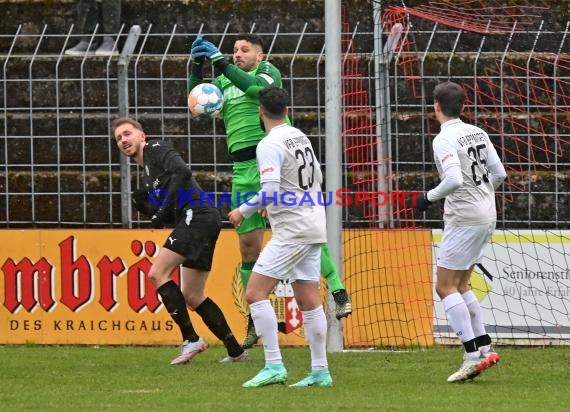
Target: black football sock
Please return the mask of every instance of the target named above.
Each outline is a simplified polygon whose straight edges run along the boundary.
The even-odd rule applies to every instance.
[[[492,342],[490,337],[488,334],[484,334],[486,335],[479,336],[475,338],[475,342],[478,349],[479,348],[483,346],[491,345]]]
[[[471,354],[478,351],[476,344],[475,339],[471,339],[471,340],[464,342],[463,343],[464,348],[466,353]]]
[[[182,334],[183,339],[192,342],[198,341],[199,338],[194,329],[190,319],[184,297],[180,289],[174,281],[170,280],[158,288],[157,291],[161,297],[162,301],[172,318],[179,327]]]
[[[241,355],[244,351],[236,339],[228,325],[223,313],[216,303],[207,297],[199,306],[195,308],[195,312],[200,315],[207,327],[213,332],[216,337],[222,341],[227,350],[229,356],[235,357]]]

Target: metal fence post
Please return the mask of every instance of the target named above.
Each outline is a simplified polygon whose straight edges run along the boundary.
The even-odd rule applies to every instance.
[[[118,109],[120,118],[128,116],[128,109],[129,105],[128,96],[128,66],[130,58],[138,41],[141,31],[140,26],[136,25],[131,27],[129,33],[118,61]],[[131,227],[131,207],[130,198],[131,190],[130,167],[130,159],[122,154],[120,164],[121,188],[121,220],[124,227]]]
[[[325,149],[326,159],[326,181],[327,191],[336,191],[342,184],[341,168],[342,162],[341,93],[341,5],[339,0],[325,0],[325,48],[326,52],[325,67],[325,111],[327,144]],[[334,203],[327,207],[327,237],[332,255],[338,268],[342,268],[342,208]],[[333,316],[333,311],[329,310],[327,314],[328,327],[327,348],[329,352],[338,352],[343,350],[343,339],[342,324]],[[329,292],[327,299],[330,308],[334,307],[334,300]]]
[[[376,99],[376,121],[379,126],[377,130],[378,149],[377,156],[378,163],[377,170],[377,190],[381,193],[390,193],[392,188],[390,177],[392,173],[391,134],[391,129],[389,66],[393,58],[395,50],[399,44],[403,29],[401,24],[397,23],[392,27],[385,44],[382,44],[382,34],[383,30],[381,18],[381,5],[375,1],[374,6],[374,51]],[[383,206],[378,206],[378,227],[393,227],[393,219],[390,201]]]

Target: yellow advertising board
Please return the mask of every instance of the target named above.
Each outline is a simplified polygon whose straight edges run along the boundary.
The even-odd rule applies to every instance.
[[[5,230],[0,233],[0,241],[3,247],[0,251],[0,344],[129,344],[144,345],[179,344],[181,339],[179,330],[168,314],[146,276],[151,265],[169,230]],[[347,278],[347,288],[353,291],[355,314],[346,321],[345,329],[358,331],[358,323],[363,322],[376,331],[367,338],[392,332],[391,320],[377,314],[402,311],[399,299],[406,307],[405,316],[417,316],[419,324],[428,329],[432,321],[425,322],[426,308],[418,309],[419,296],[431,291],[429,272],[410,270],[415,264],[432,265],[423,260],[424,252],[405,256],[407,247],[425,244],[425,255],[430,255],[429,231],[403,235],[396,231],[377,232],[364,230],[359,237],[345,237],[345,256],[355,250],[364,255],[379,254],[382,245],[398,244],[402,252],[390,253],[387,261],[359,259],[356,268],[345,268],[345,273],[355,274]],[[247,309],[238,270],[240,262],[237,236],[233,230],[223,230],[218,241],[206,292],[221,308],[239,341],[244,338]],[[286,334],[279,334],[282,345],[305,345],[302,328],[297,328],[301,316],[286,296],[271,296],[279,318],[293,325]],[[401,278],[401,288],[408,288],[406,282],[425,275],[427,281],[417,283],[411,290],[399,291],[395,301],[382,302],[383,295],[357,292],[361,272],[372,289],[384,282],[393,282],[394,277]],[[210,343],[218,342],[196,314],[190,313],[196,331]],[[372,345],[374,341],[365,341],[362,334],[345,334],[347,345]],[[381,310],[372,315],[367,311],[359,312],[359,307],[368,307],[372,304],[387,305],[388,312]],[[407,263],[398,269],[398,259],[405,258]],[[389,273],[378,265],[389,264],[392,269]],[[377,243],[369,241],[372,235]],[[180,281],[177,272],[174,280]],[[266,240],[271,236],[267,231]]]

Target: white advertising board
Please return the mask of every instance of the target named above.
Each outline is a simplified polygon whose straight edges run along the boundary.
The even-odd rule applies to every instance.
[[[492,338],[520,343],[531,344],[533,340],[544,342],[570,344],[570,231],[507,230],[503,231],[498,230],[494,233],[491,243],[487,246],[482,264],[491,276],[486,275],[481,268],[475,267],[471,280],[472,287],[480,302],[487,331]],[[441,300],[437,295],[434,288],[434,333],[436,341],[444,343],[451,339],[456,342],[455,335],[449,326]],[[433,230],[433,244],[434,262],[442,235],[442,230]],[[434,265],[434,286],[436,278],[436,269]]]

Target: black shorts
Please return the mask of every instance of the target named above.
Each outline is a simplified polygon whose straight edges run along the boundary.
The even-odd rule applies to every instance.
[[[187,224],[187,217],[182,217],[178,222],[164,244],[163,247],[185,257],[186,259],[181,266],[204,271],[210,271],[212,264],[215,247],[221,228],[221,218],[217,208],[204,208],[188,209],[192,216]]]

